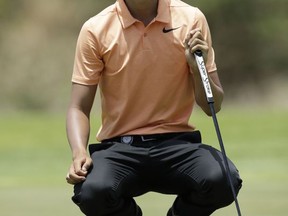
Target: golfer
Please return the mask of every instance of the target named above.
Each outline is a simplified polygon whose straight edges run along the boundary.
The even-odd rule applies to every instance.
[[[193,121],[193,108],[196,103],[207,115],[211,115],[193,54],[197,49],[202,51],[206,65],[215,102],[215,111],[220,111],[223,95],[223,91],[218,76],[209,28],[204,15],[200,10],[179,0],[117,0],[115,3],[87,21],[83,26],[78,39],[72,81],[72,94],[67,116],[67,134],[72,152],[73,160],[66,178],[67,182],[74,185],[74,193],[73,200],[86,216],[142,216],[142,211],[133,198],[151,191],[167,194],[174,194],[178,196],[167,212],[167,216],[209,216],[216,210],[233,203],[233,196],[226,175],[221,153],[213,147],[201,143],[201,135],[194,125],[189,124],[189,117]],[[97,135],[100,144],[88,145],[91,109],[97,88],[101,93],[102,125]],[[233,184],[237,193],[241,186],[241,180],[235,166],[229,161]]]

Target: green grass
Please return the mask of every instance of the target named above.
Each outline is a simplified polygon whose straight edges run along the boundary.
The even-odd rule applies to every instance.
[[[66,141],[65,128],[65,114],[25,113],[0,113],[0,120],[0,203],[1,215],[6,216],[47,216],[61,216],[66,215],[73,216],[82,215],[78,209],[70,200],[72,193],[72,187],[65,182],[65,176],[71,161],[70,150]],[[241,207],[243,216],[286,216],[288,211],[288,189],[287,185],[288,179],[288,131],[287,127],[288,117],[288,110],[275,110],[255,109],[235,110],[231,108],[225,108],[218,114],[218,118],[227,154],[234,162],[239,169],[244,183],[238,199]],[[166,215],[167,210],[173,202],[174,196],[169,196],[153,193],[148,193],[136,199],[146,216],[153,216]],[[193,121],[202,132],[203,141],[219,148],[212,120],[197,110]],[[229,216],[236,215],[236,210],[234,204],[214,213],[213,216]],[[93,120],[92,135],[99,125],[99,121]],[[95,142],[92,137],[90,142]]]

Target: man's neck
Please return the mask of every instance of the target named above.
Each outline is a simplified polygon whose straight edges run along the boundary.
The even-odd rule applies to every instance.
[[[158,4],[158,0],[125,0],[125,2],[132,16],[145,24],[146,27],[157,15]]]

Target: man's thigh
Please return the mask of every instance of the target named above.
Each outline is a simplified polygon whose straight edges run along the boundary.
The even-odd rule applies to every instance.
[[[191,143],[184,141],[176,141],[171,140],[156,147],[151,150],[151,156],[157,158],[157,161],[161,161],[161,162],[158,168],[160,172],[157,172],[158,180],[156,181],[155,190],[162,193],[173,194],[191,194],[191,192],[196,194],[206,190],[210,187],[211,181],[226,181],[226,173],[222,157],[222,153],[213,147],[199,143]],[[236,186],[241,181],[236,168],[233,163],[229,160],[229,164]]]
[[[90,172],[87,177],[86,182],[94,182],[94,184],[98,184],[103,185],[106,187],[110,187],[118,196],[133,197],[138,196],[148,191],[147,190],[144,179],[139,176],[139,169],[141,169],[146,154],[145,150],[137,148],[124,144],[117,143],[107,147],[103,150],[99,150],[92,153],[91,156],[93,162],[93,166]],[[98,144],[104,146],[108,144]]]

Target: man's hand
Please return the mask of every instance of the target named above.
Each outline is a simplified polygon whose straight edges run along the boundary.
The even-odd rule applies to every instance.
[[[204,39],[200,29],[198,27],[197,29],[191,30],[188,34],[186,38],[184,43],[185,45],[185,55],[188,63],[190,67],[194,71],[198,71],[197,68],[197,64],[195,60],[194,53],[195,51],[200,50],[202,51],[203,56],[205,63],[207,62],[207,58],[208,52],[209,49],[208,44]]]
[[[194,55],[195,51],[200,50],[203,56],[205,64],[205,66],[207,62],[207,58],[209,50],[209,45],[203,36],[200,29],[197,28],[190,31],[187,36],[184,42],[185,48],[185,54],[187,62],[189,65],[190,69],[193,73],[194,84],[195,90],[195,98],[196,102],[202,109],[207,115],[212,116],[211,111],[207,101],[201,78],[196,61]],[[213,94],[215,111],[217,112],[220,111],[224,93],[219,79],[217,71],[212,71],[208,76],[211,87]]]
[[[92,166],[92,159],[88,156],[85,154],[81,154],[83,155],[77,156],[73,159],[73,163],[71,165],[68,173],[66,177],[67,183],[75,185],[73,184],[76,184],[85,181],[88,173],[89,168]]]

